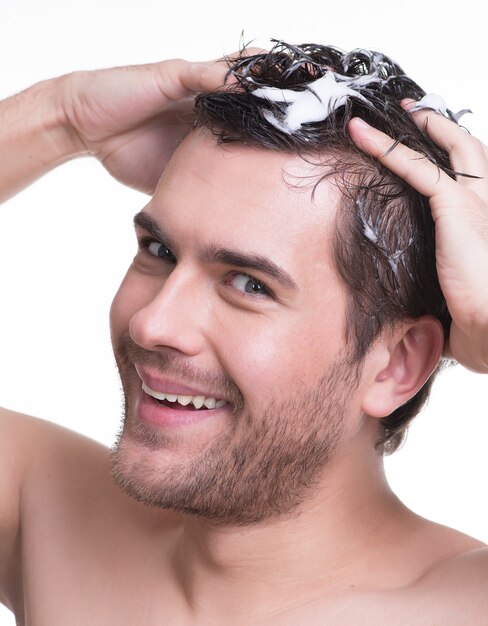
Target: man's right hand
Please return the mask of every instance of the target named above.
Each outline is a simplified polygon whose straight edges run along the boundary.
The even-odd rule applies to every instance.
[[[98,158],[110,173],[121,182],[149,194],[153,192],[165,166],[179,142],[191,128],[193,98],[196,93],[215,90],[224,85],[227,66],[225,62],[192,63],[182,60],[171,60],[153,64],[74,73],[42,82],[0,103],[0,202],[7,199],[59,164],[81,155],[88,154]]]
[[[61,99],[65,120],[77,154],[89,154],[95,156],[115,178],[127,185],[147,193],[153,192],[166,164],[177,145],[191,128],[193,97],[198,92],[215,90],[224,84],[227,67],[225,62],[192,63],[177,59],[159,63],[69,74],[61,80],[62,95]]]

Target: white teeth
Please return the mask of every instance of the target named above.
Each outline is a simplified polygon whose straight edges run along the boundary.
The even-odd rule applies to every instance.
[[[178,396],[177,398],[179,403],[184,406],[187,406],[192,400],[192,396]]]
[[[183,406],[187,406],[191,402],[196,409],[201,409],[204,405],[207,409],[220,408],[227,404],[225,400],[217,400],[216,398],[201,396],[193,396],[185,395],[167,394],[155,391],[150,388],[144,383],[142,383],[142,388],[145,393],[159,400],[166,400],[173,403],[177,402]]]
[[[166,395],[162,393],[154,391],[148,387],[143,383],[142,384],[142,388],[144,392],[153,397],[159,400],[163,400],[166,399]]]
[[[205,398],[204,396],[194,396],[192,400],[192,403],[196,409],[200,409],[203,406]]]

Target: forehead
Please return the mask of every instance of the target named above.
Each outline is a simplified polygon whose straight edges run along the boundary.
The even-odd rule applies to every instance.
[[[161,179],[155,194],[146,210],[170,232],[185,230],[186,241],[201,242],[205,238],[211,238],[228,247],[271,255],[278,262],[302,261],[317,262],[330,258],[330,244],[336,209],[339,202],[339,190],[328,181],[321,182],[312,196],[314,186],[323,170],[295,155],[235,144],[219,145],[208,132],[195,131],[184,140],[170,161]]]

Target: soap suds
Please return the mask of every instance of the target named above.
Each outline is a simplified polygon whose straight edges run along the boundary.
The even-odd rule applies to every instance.
[[[300,129],[303,124],[323,121],[328,117],[338,108],[346,104],[347,100],[351,98],[358,98],[370,106],[374,106],[359,90],[367,89],[370,84],[386,84],[392,77],[382,77],[383,55],[373,51],[359,49],[354,51],[356,55],[361,54],[369,60],[369,65],[373,68],[370,73],[352,77],[327,70],[324,75],[314,81],[307,84],[303,90],[298,90],[261,86],[251,92],[255,97],[275,103],[281,103],[287,107],[282,113],[276,113],[264,108],[261,112],[264,118],[271,124],[284,133],[292,134]],[[432,93],[424,95],[409,111],[413,112],[423,109],[430,109],[439,113],[458,123],[460,118],[467,113],[472,113],[468,108],[454,113],[450,110],[442,97]],[[245,77],[249,82],[256,83],[251,77]],[[350,65],[346,62],[344,71],[348,71]]]
[[[429,109],[441,114],[458,123],[462,116],[468,113],[472,113],[471,109],[463,109],[455,113],[448,109],[446,102],[441,96],[433,93],[427,94],[412,106],[409,110],[410,113],[420,110]]]
[[[285,133],[291,134],[299,129],[303,124],[322,121],[338,108],[344,105],[349,97],[356,97],[369,104],[368,100],[351,86],[357,81],[368,77],[363,76],[358,79],[352,79],[328,71],[324,76],[306,85],[306,89],[302,91],[269,87],[260,87],[252,92],[253,96],[273,102],[279,102],[288,105],[282,120],[269,110],[262,110],[263,116],[274,126]],[[369,80],[374,79],[370,75]]]
[[[371,216],[367,219],[364,209],[364,202],[362,198],[359,198],[356,203],[358,211],[358,216],[361,222],[363,229],[363,234],[387,260],[394,275],[396,276],[399,270],[399,265],[403,265],[410,277],[410,272],[405,262],[405,254],[407,250],[414,242],[414,237],[410,237],[406,245],[402,248],[398,248],[394,250],[389,250],[380,234],[380,216],[377,217],[376,222],[373,221]]]

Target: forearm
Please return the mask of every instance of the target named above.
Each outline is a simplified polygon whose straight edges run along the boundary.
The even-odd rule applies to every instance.
[[[61,77],[37,84],[18,94],[0,102],[0,202],[9,198],[58,165],[82,153],[79,145],[64,120],[62,101],[65,78]]]

